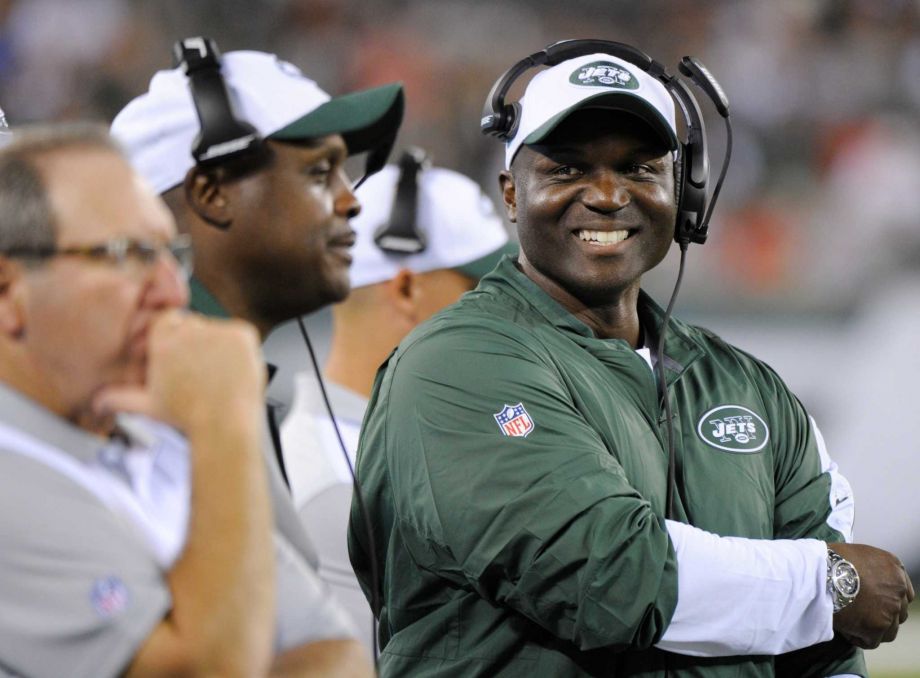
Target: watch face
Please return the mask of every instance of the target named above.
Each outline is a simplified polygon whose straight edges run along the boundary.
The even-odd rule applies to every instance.
[[[832,581],[835,588],[842,595],[850,598],[855,597],[859,590],[859,579],[855,569],[849,562],[839,562],[834,565],[832,573]]]

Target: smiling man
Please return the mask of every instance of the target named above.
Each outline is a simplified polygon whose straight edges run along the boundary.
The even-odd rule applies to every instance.
[[[504,259],[469,295],[410,334],[379,371],[364,422],[358,454],[358,477],[375,520],[378,576],[373,578],[366,540],[353,503],[349,550],[363,590],[380,592],[381,675],[387,676],[866,676],[860,649],[893,639],[914,592],[897,558],[874,547],[851,544],[853,500],[809,415],[770,368],[705,330],[671,319],[662,356],[653,352],[666,314],[641,288],[642,275],[662,262],[674,237],[677,214],[675,105],[659,80],[610,54],[590,54],[565,61],[534,76],[519,103],[519,127],[506,144],[506,168],[499,177],[508,218],[518,226],[520,255]],[[652,364],[663,361],[676,431],[677,474],[673,515],[667,513],[668,455],[665,412]],[[601,68],[620,79],[587,77]]]

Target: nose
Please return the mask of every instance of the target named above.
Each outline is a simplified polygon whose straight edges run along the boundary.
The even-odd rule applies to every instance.
[[[348,219],[354,218],[360,213],[361,207],[360,203],[353,190],[347,175],[342,168],[337,172],[336,185],[336,189],[334,197],[334,210],[336,215]]]
[[[584,204],[590,208],[599,212],[616,212],[629,204],[631,197],[625,180],[617,172],[610,170],[605,170],[598,173],[588,185],[585,190],[583,197]]]
[[[189,288],[185,274],[176,258],[170,252],[163,252],[153,265],[147,288],[144,297],[145,304],[157,309],[182,308],[188,306],[189,296]]]

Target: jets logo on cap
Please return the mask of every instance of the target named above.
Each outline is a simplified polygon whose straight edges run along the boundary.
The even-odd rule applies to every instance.
[[[297,66],[290,62],[275,56],[275,62],[277,67],[285,74],[292,77],[302,78],[304,77],[302,71]]]
[[[707,411],[700,419],[697,428],[698,435],[706,443],[715,448],[729,452],[744,454],[754,453],[763,449],[769,439],[769,430],[765,421],[750,409],[736,405],[723,405]]]
[[[639,82],[634,75],[621,66],[608,61],[597,61],[583,66],[572,73],[569,79],[572,84],[599,87],[605,87],[634,90],[639,88]]]

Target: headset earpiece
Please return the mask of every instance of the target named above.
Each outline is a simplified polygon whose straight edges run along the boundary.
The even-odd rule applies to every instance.
[[[676,225],[675,226],[675,240],[684,245],[692,243],[703,244],[707,238],[708,224],[701,224],[702,219],[705,212],[707,193],[705,184],[696,186],[690,179],[693,169],[700,165],[700,149],[693,143],[682,144],[680,163],[680,184]]]
[[[200,130],[193,143],[192,154],[198,164],[208,165],[246,156],[253,156],[262,149],[262,140],[255,128],[237,116],[222,75],[220,53],[213,40],[199,36],[175,42],[173,50],[176,63],[187,75],[190,89],[200,124]]]
[[[519,103],[515,102],[510,104],[506,104],[504,108],[505,112],[505,124],[507,131],[503,138],[513,138],[515,135],[519,126],[522,109]]]
[[[496,114],[491,114],[483,116],[480,123],[481,132],[489,136],[493,136],[503,141],[513,135],[509,131],[516,117],[513,106],[509,105],[501,106],[500,111]]]
[[[399,160],[399,172],[393,204],[388,222],[379,228],[373,238],[378,247],[385,252],[398,255],[407,255],[416,254],[425,250],[427,246],[427,238],[423,230],[418,225],[419,176],[430,164],[428,156],[423,149],[416,147],[408,147]]]
[[[704,223],[708,194],[709,165],[706,141],[705,124],[697,102],[685,84],[676,78],[665,74],[660,79],[679,107],[686,122],[686,141],[680,145],[680,185],[678,207],[678,216],[675,226],[675,241],[684,246],[692,242],[702,244],[707,238],[708,224]]]

